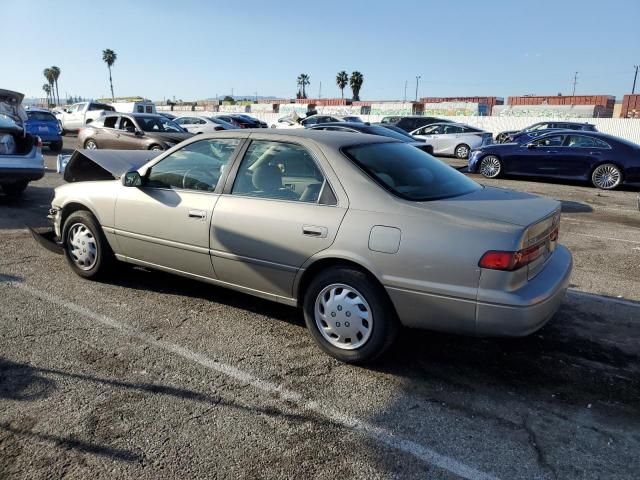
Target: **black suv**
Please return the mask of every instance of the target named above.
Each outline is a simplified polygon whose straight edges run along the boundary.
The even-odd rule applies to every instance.
[[[436,123],[451,123],[451,121],[435,117],[423,116],[403,116],[394,124],[407,132],[412,132],[422,127]]]
[[[512,140],[516,136],[520,134],[532,132],[539,130],[550,130],[557,129],[587,131],[597,131],[595,125],[587,123],[562,121],[548,121],[544,122],[538,122],[522,130],[516,131],[510,131],[500,132],[496,137],[496,143],[506,143]]]

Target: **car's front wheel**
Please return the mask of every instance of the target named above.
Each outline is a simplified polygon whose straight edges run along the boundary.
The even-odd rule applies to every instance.
[[[73,271],[81,277],[93,279],[103,276],[112,268],[115,262],[115,258],[98,222],[90,212],[84,210],[80,210],[70,214],[65,220],[62,233],[65,256]]]
[[[622,182],[623,178],[623,174],[619,167],[613,164],[602,164],[595,168],[591,176],[592,184],[599,189],[608,190],[616,189]]]
[[[149,150],[154,151],[162,151],[164,150],[161,145],[153,144],[149,149]]]
[[[481,159],[479,167],[479,171],[484,177],[489,178],[496,178],[500,176],[503,172],[503,168],[502,163],[498,157],[494,155],[489,155]]]
[[[367,274],[354,268],[345,266],[330,268],[319,273],[311,282],[305,294],[303,306],[306,325],[315,340],[323,350],[339,360],[350,363],[365,363],[373,360],[387,350],[395,338],[398,328],[395,312],[383,288]]]
[[[90,149],[88,150],[94,149],[98,149],[98,147],[95,141],[91,139],[89,139],[85,141],[84,146],[85,149]]]

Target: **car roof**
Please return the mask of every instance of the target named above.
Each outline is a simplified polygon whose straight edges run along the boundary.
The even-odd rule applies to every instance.
[[[255,134],[261,137],[270,137],[277,141],[280,137],[284,138],[289,137],[295,137],[309,139],[319,144],[330,148],[337,149],[347,146],[370,143],[387,143],[391,142],[404,143],[389,137],[359,133],[329,131],[305,129],[257,129],[245,129],[237,131],[227,131],[225,137],[236,135],[241,135],[245,137],[251,134]],[[197,134],[198,139],[221,137],[220,133]]]
[[[363,123],[357,122],[324,122],[326,123],[321,123],[314,125],[309,128],[323,127],[332,126],[344,128],[366,129],[372,125],[367,125]]]
[[[42,108],[34,108],[30,107],[30,108],[25,109],[27,113],[34,112],[45,113],[49,113],[53,115],[53,111],[52,113],[50,110]]]
[[[536,138],[535,140],[542,138],[549,135],[559,135],[557,134],[565,135],[569,134],[599,138],[621,142],[629,142],[619,137],[601,132],[593,131],[584,131],[568,129],[548,129],[548,131],[542,135]]]
[[[163,116],[159,114],[155,114],[145,113],[146,114],[138,113],[116,112],[112,112],[102,116],[104,117],[123,116],[127,116],[135,118],[156,118],[161,117]]]

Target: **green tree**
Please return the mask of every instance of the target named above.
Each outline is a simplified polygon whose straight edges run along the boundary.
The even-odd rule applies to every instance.
[[[58,80],[60,76],[61,72],[60,68],[56,66],[51,66],[50,69],[54,83],[55,83],[55,92],[57,100],[55,104],[60,105],[60,101],[58,85]]]
[[[345,99],[344,98],[344,89],[348,85],[349,81],[349,77],[346,71],[339,71],[336,77],[336,83],[339,88],[341,91],[341,98]]]
[[[51,104],[50,99],[51,90],[51,86],[47,83],[45,83],[44,85],[43,83],[42,89],[46,94],[47,103],[47,107]]]
[[[102,53],[102,57],[103,61],[107,64],[109,72],[109,77],[112,100],[115,101],[113,86],[111,69],[115,62],[117,58],[117,54],[113,50],[109,49],[105,49]]]
[[[299,88],[299,94],[300,92],[299,98],[307,99],[306,92],[306,86],[310,85],[310,79],[309,75],[303,73],[299,75],[297,79],[297,83]]]
[[[54,82],[53,71],[49,68],[45,68],[43,71],[43,75],[47,81],[50,87],[49,96],[50,94],[50,103],[54,103],[53,90],[54,92]]]
[[[352,100],[356,101],[360,100],[359,94],[364,80],[362,73],[358,71],[354,71],[351,75],[350,80],[350,87],[352,91]]]

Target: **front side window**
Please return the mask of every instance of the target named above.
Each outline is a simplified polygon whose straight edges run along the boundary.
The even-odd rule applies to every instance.
[[[299,145],[278,142],[257,140],[251,143],[242,161],[233,186],[232,194],[255,197],[305,202],[315,203],[319,200],[324,182],[324,177],[308,151]]]
[[[213,140],[204,140],[192,143],[171,154],[153,166],[146,179],[145,186],[160,188],[174,188],[210,192],[214,191],[224,171],[240,142],[240,139],[217,139]]]
[[[131,133],[135,132],[136,128],[135,124],[134,123],[130,118],[126,117],[122,117],[120,124],[120,130],[124,130]]]
[[[550,136],[539,139],[532,143],[538,147],[559,147],[563,145],[565,137],[562,135],[553,135],[555,136]]]
[[[420,135],[429,135],[442,134],[445,128],[441,125],[432,125],[430,126],[424,127],[421,131]]]
[[[391,143],[380,143],[359,145],[343,148],[342,152],[377,183],[390,192],[404,199],[415,201],[426,201],[463,195],[479,190],[481,186],[458,171],[421,150],[405,143],[395,142]]]

